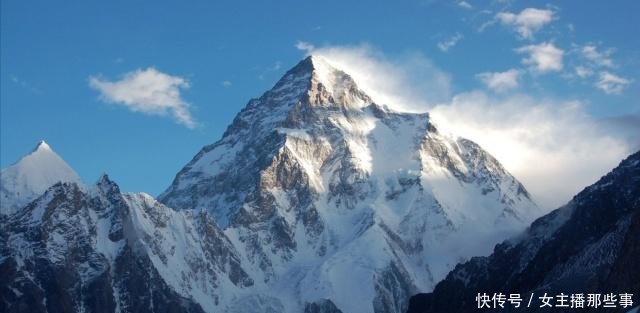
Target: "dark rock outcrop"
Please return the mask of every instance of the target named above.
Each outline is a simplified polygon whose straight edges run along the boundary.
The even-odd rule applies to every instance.
[[[343,313],[342,311],[338,309],[332,301],[328,299],[321,299],[323,300],[319,300],[312,303],[307,303],[305,307],[304,313]]]

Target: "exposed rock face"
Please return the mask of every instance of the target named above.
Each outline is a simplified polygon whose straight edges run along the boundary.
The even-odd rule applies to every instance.
[[[299,312],[323,299],[329,299],[336,308],[345,312],[403,312],[407,308],[409,296],[419,291],[429,290],[458,262],[474,255],[487,255],[494,244],[524,229],[531,220],[541,214],[522,185],[491,156],[470,140],[443,135],[427,114],[399,112],[376,102],[358,87],[355,81],[321,57],[309,57],[287,72],[274,88],[257,99],[251,100],[230,125],[220,141],[205,147],[177,175],[173,183],[160,197],[160,201],[170,207],[181,210],[205,210],[211,213],[243,257],[242,265],[256,283],[255,292],[267,298],[279,299],[287,312]]]
[[[143,194],[121,194],[117,185],[103,176],[95,187],[85,188],[73,183],[58,183],[22,210],[1,220],[0,239],[0,271],[2,278],[0,285],[0,312],[198,312],[211,311],[215,307],[221,286],[240,288],[252,285],[252,281],[240,267],[238,255],[228,240],[206,212],[175,212]]]
[[[479,312],[475,298],[477,293],[520,292],[526,300],[532,294],[539,296],[546,292],[550,294],[593,293],[634,294],[634,303],[638,304],[640,291],[640,172],[640,152],[636,152],[625,160],[615,169],[593,185],[586,188],[577,195],[566,205],[535,221],[528,230],[514,240],[506,241],[496,246],[493,254],[487,257],[478,257],[459,265],[440,282],[432,293],[416,295],[411,300],[410,312],[428,313],[433,312]],[[624,309],[591,308],[595,312],[620,312]],[[521,309],[516,312],[550,312],[538,307],[528,309]]]

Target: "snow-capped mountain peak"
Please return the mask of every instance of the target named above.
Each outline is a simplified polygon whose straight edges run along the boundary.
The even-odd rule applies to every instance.
[[[271,96],[279,100],[278,104],[287,104],[288,100],[295,102],[300,101],[300,106],[313,108],[314,107],[331,107],[357,109],[373,102],[370,97],[360,90],[353,78],[342,70],[333,66],[331,62],[322,56],[312,55],[302,60],[294,67],[286,73],[270,91],[263,96]]]
[[[498,161],[472,141],[443,135],[427,113],[398,112],[379,104],[362,91],[354,79],[321,56],[310,56],[293,67],[268,91],[245,106],[218,142],[204,147],[176,176],[170,187],[156,200],[146,194],[124,194],[104,173],[93,187],[79,188],[76,183],[55,184],[45,192],[39,191],[58,181],[78,179],[74,172],[43,142],[32,153],[3,173],[3,189],[5,179],[40,196],[17,213],[0,220],[10,227],[7,243],[0,240],[0,250],[12,251],[7,263],[20,269],[10,280],[15,288],[23,275],[38,272],[22,256],[48,254],[52,264],[70,263],[60,267],[66,275],[103,284],[94,290],[113,290],[113,311],[137,311],[138,306],[163,305],[161,300],[180,301],[189,312],[301,312],[400,313],[406,310],[410,295],[428,290],[461,260],[490,252],[494,244],[522,230],[539,211],[522,185],[501,166]],[[68,291],[79,308],[94,303],[78,289]],[[25,229],[51,234],[20,239]],[[77,246],[81,252],[75,260],[64,257]],[[37,250],[40,246],[56,247],[46,251]],[[138,282],[155,289],[138,288]],[[147,297],[147,291],[162,296]]]
[[[31,153],[21,158],[19,161],[3,170],[0,175],[0,209],[1,214],[9,214],[19,209],[43,193],[51,186],[58,182],[73,182],[81,184],[80,178],[70,166],[43,140],[40,140]]]
[[[47,144],[45,140],[40,140],[36,146],[36,149],[35,147],[34,152],[40,150],[40,149],[52,151],[51,147]]]
[[[207,210],[242,254],[243,266],[257,283],[254,293],[272,302],[275,311],[297,312],[324,299],[344,312],[404,312],[408,296],[419,290],[428,290],[460,260],[479,254],[488,254],[495,243],[525,228],[528,222],[541,213],[523,186],[500,165],[498,161],[472,141],[441,134],[426,113],[397,112],[375,102],[361,89],[350,75],[332,65],[330,60],[317,56],[310,56],[300,62],[285,74],[273,88],[248,104],[237,116],[219,141],[202,149],[177,175],[173,183],[159,198],[162,203],[179,210]]]
[[[325,57],[313,55],[309,57],[313,67],[313,72],[311,81],[310,98],[316,97],[312,103],[319,104],[325,103],[336,104],[340,104],[354,108],[359,108],[372,102],[370,97],[360,90],[353,78],[343,71],[335,67]]]

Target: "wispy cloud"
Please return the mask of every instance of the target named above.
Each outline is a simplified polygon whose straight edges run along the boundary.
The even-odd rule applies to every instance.
[[[600,73],[598,81],[595,84],[596,87],[608,94],[620,94],[632,81],[629,79],[627,79],[606,71]]]
[[[466,9],[472,9],[473,7],[469,2],[462,0],[464,1],[460,1],[457,3],[459,7]]]
[[[520,71],[516,69],[511,69],[504,72],[486,72],[477,74],[476,77],[481,81],[489,88],[497,92],[502,92],[518,87],[519,81]]]
[[[554,71],[559,71],[563,69],[563,62],[564,50],[557,48],[552,42],[545,42],[535,45],[529,45],[518,48],[515,52],[526,54],[528,54],[528,57],[522,60],[522,63],[529,66],[534,72],[543,73]]]
[[[112,81],[107,80],[99,76],[93,76],[89,77],[89,86],[94,89],[100,92],[100,98],[105,102],[117,104],[127,107],[131,111],[160,116],[169,115],[173,117],[175,121],[191,129],[195,128],[197,125],[189,110],[190,105],[182,99],[181,91],[190,87],[188,81],[182,77],[170,75],[159,71],[154,68],[149,68],[145,69],[140,69],[124,74],[120,80]]]
[[[581,66],[577,66],[575,69],[575,73],[578,77],[582,78],[586,78],[592,76],[593,74],[593,70],[587,67]]]
[[[302,41],[298,41],[294,46],[299,50],[310,52],[314,50],[315,48],[316,47],[312,44],[307,42]]]
[[[589,44],[582,47],[580,51],[583,56],[595,65],[603,67],[614,67],[614,63],[610,56],[613,51],[612,49],[608,49],[603,52],[598,51],[598,48],[594,45]]]
[[[500,21],[504,25],[511,27],[518,33],[521,38],[526,39],[533,39],[533,35],[554,19],[554,12],[551,10],[531,8],[526,8],[519,13],[505,12],[501,12],[496,15],[496,19]]]
[[[611,48],[604,49],[594,44],[591,43],[580,46],[574,44],[574,48],[568,54],[578,58],[574,58],[574,72],[576,77],[592,84],[598,89],[609,95],[617,95],[622,93],[633,81],[630,79],[622,77],[612,72],[617,66],[612,57],[615,49]]]
[[[221,85],[226,88],[228,88],[232,86],[232,82],[228,80],[226,80],[222,82]]]
[[[446,52],[451,48],[455,46],[463,37],[463,35],[459,33],[456,33],[456,34],[449,38],[445,40],[438,43],[437,46],[441,51]]]

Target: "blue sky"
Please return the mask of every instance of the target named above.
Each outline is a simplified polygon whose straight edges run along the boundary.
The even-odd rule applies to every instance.
[[[579,101],[585,114],[594,120],[638,121],[640,90],[640,25],[635,15],[640,11],[640,1],[593,1],[413,1],[357,3],[345,1],[195,1],[187,3],[176,1],[29,1],[5,0],[1,2],[0,131],[0,158],[3,169],[31,150],[38,140],[44,139],[88,182],[93,182],[101,172],[108,172],[126,191],[143,191],[156,195],[169,185],[175,174],[205,145],[216,141],[239,110],[252,98],[269,89],[284,72],[305,56],[301,41],[318,49],[333,47],[366,47],[368,56],[377,56],[393,63],[417,55],[447,77],[450,89],[437,101],[448,101],[457,94],[478,90],[496,99],[504,99],[516,94],[547,101]],[[186,107],[194,125],[178,121],[171,108],[164,117],[140,103],[140,97],[111,93],[111,101],[103,96],[110,85],[137,70],[143,72],[150,67],[159,79],[176,79],[169,83],[179,95],[168,100],[174,107]],[[552,63],[545,69],[532,55],[545,44],[562,52],[561,69]],[[528,20],[522,13],[528,8],[537,9],[539,14]]]

